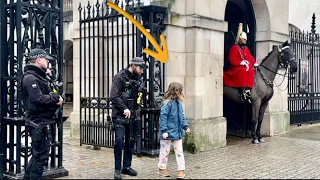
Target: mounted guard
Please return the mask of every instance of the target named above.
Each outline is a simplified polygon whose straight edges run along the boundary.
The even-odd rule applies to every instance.
[[[228,57],[230,65],[230,67],[228,70],[224,71],[223,82],[225,86],[231,86],[229,87],[239,88],[239,94],[241,101],[250,102],[251,104],[251,90],[254,85],[255,71],[255,66],[257,66],[256,61],[250,52],[246,44],[247,40],[247,36],[245,32],[242,31],[242,24],[240,22],[235,43],[230,49]]]
[[[258,66],[256,64],[247,47],[243,45],[246,41],[245,35],[241,32],[239,36],[239,43],[232,46],[229,56],[229,60],[231,64],[231,69],[224,72],[224,80],[223,93],[224,97],[236,103],[244,103],[251,102],[252,117],[249,121],[252,139],[252,143],[257,144],[265,142],[266,141],[262,138],[261,129],[262,123],[266,109],[270,100],[274,94],[274,82],[276,75],[281,75],[284,79],[289,71],[291,73],[296,73],[298,68],[295,56],[290,47],[290,41],[286,41],[281,45],[273,45],[272,51],[264,58]],[[239,95],[239,88],[245,91],[249,90],[251,93],[250,97],[247,96],[247,101],[244,102],[243,100]],[[283,74],[278,73],[279,68],[283,68],[287,71]]]

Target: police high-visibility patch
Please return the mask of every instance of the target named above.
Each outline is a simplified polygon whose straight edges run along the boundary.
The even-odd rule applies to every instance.
[[[32,84],[32,87],[35,88],[38,86],[36,84]]]

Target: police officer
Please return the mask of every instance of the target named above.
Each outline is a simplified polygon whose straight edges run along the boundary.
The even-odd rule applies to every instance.
[[[24,73],[21,79],[21,83],[23,102],[26,112],[26,126],[29,127],[30,131],[32,147],[32,156],[25,170],[24,179],[41,179],[43,174],[44,168],[48,164],[50,145],[50,125],[56,123],[53,119],[56,107],[62,105],[63,99],[60,95],[51,92],[46,74],[49,61],[52,57],[47,54],[45,50],[36,48],[31,50],[27,59],[28,63],[24,69]]]
[[[115,166],[114,179],[122,179],[121,174],[126,174],[132,176],[137,176],[137,172],[131,168],[132,157],[134,146],[135,140],[130,140],[130,136],[135,136],[136,132],[136,123],[134,127],[133,134],[130,134],[130,126],[129,119],[133,112],[130,111],[128,105],[128,98],[135,98],[134,101],[137,101],[136,97],[138,92],[137,90],[139,87],[138,83],[131,83],[134,82],[141,82],[141,78],[143,71],[148,68],[143,59],[139,57],[134,57],[131,61],[127,68],[123,69],[114,76],[113,79],[110,95],[110,100],[113,106],[112,113],[112,119],[114,126],[115,135],[114,156],[115,162]],[[122,151],[124,139],[125,135],[125,141],[123,163],[123,168],[122,165]]]

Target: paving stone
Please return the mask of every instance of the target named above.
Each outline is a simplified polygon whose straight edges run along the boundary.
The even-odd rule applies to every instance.
[[[241,139],[227,147],[196,154],[191,154],[185,151],[186,167],[186,179],[228,179],[232,178],[237,179],[274,179],[278,178],[293,179],[299,178],[306,179],[320,179],[320,141],[310,140],[285,136],[266,137],[266,143],[255,145],[251,144],[249,139]],[[101,150],[95,150],[91,149],[86,146],[79,146],[77,142],[73,142],[65,137],[64,150],[64,166],[69,172],[69,176],[60,179],[112,179],[114,167],[113,149],[109,148],[101,148]],[[157,168],[158,158],[140,157],[133,156],[133,168],[138,171],[138,176],[134,177],[124,176],[124,179],[170,179],[175,178],[177,171],[176,163],[174,154],[169,154],[168,170],[172,176],[169,178],[160,177],[157,173]]]

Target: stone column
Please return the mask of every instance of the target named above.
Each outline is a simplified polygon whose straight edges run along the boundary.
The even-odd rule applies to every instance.
[[[70,115],[70,127],[71,125],[70,137],[74,139],[79,139],[80,129],[80,99],[80,88],[79,90],[80,84],[80,74],[79,69],[80,65],[79,63],[80,59],[79,54],[80,54],[79,50],[80,46],[79,33],[79,13],[78,9],[79,5],[79,0],[74,0],[73,3],[73,30],[71,34],[71,38],[73,39],[73,53],[74,51],[73,58],[73,86],[74,84],[73,93],[73,111]],[[82,6],[84,5],[83,3]]]
[[[263,58],[271,51],[273,45],[280,45],[289,39],[288,33],[288,17],[289,9],[288,0],[279,1],[273,0],[263,0],[265,1],[252,0],[256,14],[257,28],[256,40],[257,44],[257,61],[260,63]],[[273,98],[269,101],[269,105],[265,113],[262,125],[262,134],[267,136],[271,136],[284,133],[289,130],[290,122],[290,115],[288,110],[287,89],[286,89],[288,82],[287,78],[283,79],[283,76],[277,75],[274,84],[274,94]],[[280,74],[284,74],[285,70],[281,69],[278,73]]]
[[[74,98],[73,99],[73,111],[70,115],[71,126],[70,137],[73,139],[79,139],[80,137],[80,81],[80,51],[79,53],[80,47],[80,42],[79,19],[79,2],[81,2],[81,4],[82,8],[86,8],[88,4],[89,1],[92,7],[93,6],[95,5],[97,1],[96,0],[82,1],[78,0],[74,0],[73,3],[73,29],[70,35],[73,40],[73,81],[74,85],[73,94]],[[98,56],[94,59],[91,57],[88,57],[88,52],[87,54],[87,58],[91,58],[90,61],[87,60],[87,62],[90,62],[96,61],[96,66],[99,59]],[[88,75],[89,69],[87,65],[86,69],[87,73],[87,77],[85,77],[88,81],[89,77]],[[91,81],[97,81],[97,72],[94,73],[96,73],[96,77],[95,79],[91,78]],[[96,56],[97,56],[98,52],[98,51],[97,47],[95,50]],[[86,45],[86,50],[89,50],[88,43]],[[87,91],[88,93],[90,86],[86,86]],[[101,2],[99,3],[104,3],[104,1],[102,0],[98,0]],[[96,48],[97,46],[97,41],[95,46]],[[93,52],[92,48],[91,50],[91,54]],[[91,68],[91,73],[93,73],[92,69]],[[96,30],[97,32],[97,28],[93,28]],[[88,35],[88,29],[87,31],[87,37]],[[83,70],[86,67],[82,67]],[[83,51],[82,54],[83,56]],[[92,89],[92,84],[91,87]]]
[[[227,22],[224,22],[224,12],[226,1],[198,0],[184,0],[166,1],[165,0],[153,2],[153,4],[168,6],[169,12],[167,22],[166,36],[169,50],[169,61],[167,65],[167,72],[166,77],[168,85],[171,82],[176,81],[184,84],[184,91],[188,102],[185,106],[186,115],[189,122],[192,135],[187,136],[185,140],[186,149],[192,152],[205,151],[224,146],[226,145],[226,120],[223,116],[223,83],[222,79],[223,72],[224,34],[227,30]]]

